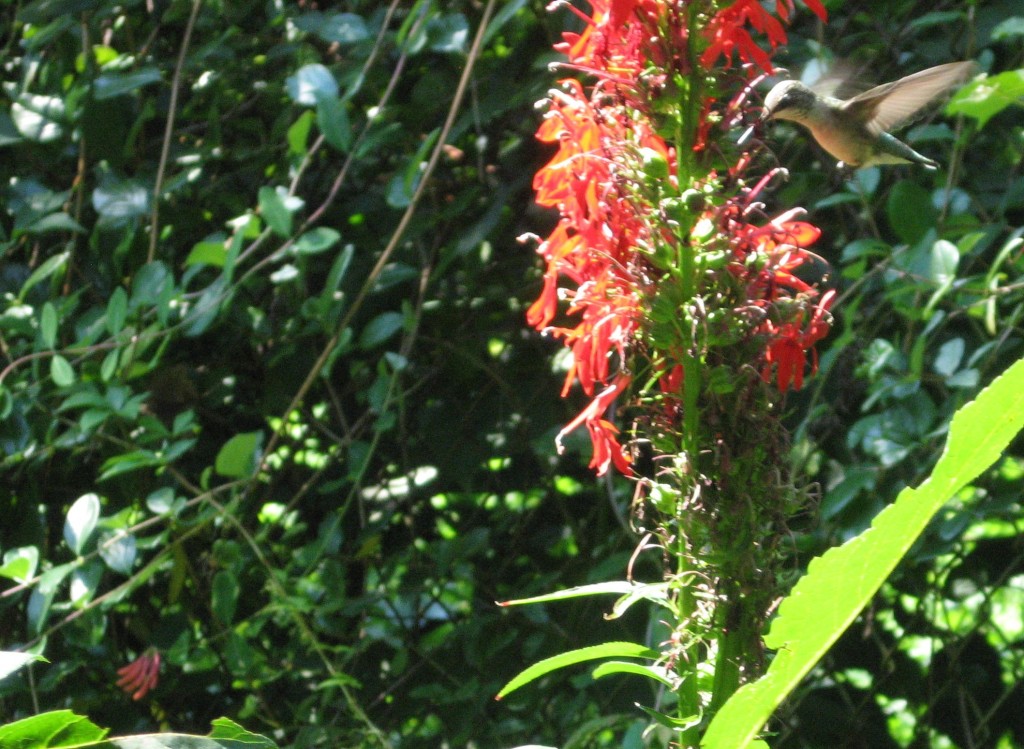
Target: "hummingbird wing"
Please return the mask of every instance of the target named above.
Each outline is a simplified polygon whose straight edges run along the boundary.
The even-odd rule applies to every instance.
[[[854,97],[843,104],[843,109],[852,116],[865,123],[868,129],[875,134],[895,129],[909,120],[922,109],[942,94],[971,77],[977,68],[975,62],[960,62],[946,64],[924,70],[893,82],[876,87]]]

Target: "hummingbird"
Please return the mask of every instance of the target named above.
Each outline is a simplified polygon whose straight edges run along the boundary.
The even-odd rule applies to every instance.
[[[804,126],[827,152],[839,160],[839,168],[846,166],[858,168],[881,164],[916,163],[933,170],[939,166],[937,162],[917,152],[888,132],[904,125],[924,107],[952,88],[970,78],[977,68],[975,62],[954,62],[930,68],[889,83],[878,86],[845,100],[832,97],[835,86],[816,90],[794,80],[784,81],[774,86],[766,97],[761,122],[776,119],[793,121]]]

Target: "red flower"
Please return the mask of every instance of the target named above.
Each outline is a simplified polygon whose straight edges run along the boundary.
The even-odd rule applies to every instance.
[[[594,451],[589,467],[596,469],[597,475],[604,475],[612,463],[622,474],[631,475],[631,459],[616,438],[618,428],[602,417],[619,394],[626,390],[632,380],[628,374],[620,374],[613,383],[592,400],[590,404],[571,422],[560,431],[556,438],[556,444],[560,454],[564,449],[562,442],[564,436],[584,423],[590,434]]]
[[[711,19],[704,32],[710,43],[701,57],[701,64],[709,68],[721,57],[726,57],[727,64],[731,63],[733,51],[736,51],[744,62],[754,63],[766,72],[773,72],[769,54],[759,47],[745,27],[749,25],[757,31],[766,34],[772,50],[788,40],[783,26],[759,0],[736,0],[731,4],[718,11]],[[783,21],[787,21],[795,6],[792,0],[775,0],[775,14]],[[806,5],[822,20],[826,20],[827,13],[819,0],[805,0]]]
[[[782,393],[792,385],[794,390],[798,390],[802,387],[807,351],[812,351],[812,372],[817,370],[817,359],[813,347],[815,343],[826,336],[830,328],[826,316],[836,294],[835,290],[829,290],[820,299],[812,311],[810,320],[805,328],[797,321],[790,321],[776,327],[770,320],[764,323],[762,330],[771,336],[766,353],[762,376],[766,381],[770,380],[772,366],[775,366],[777,386]]]
[[[131,694],[133,700],[141,700],[149,691],[157,686],[161,659],[159,652],[153,648],[149,648],[132,662],[116,671],[120,677],[115,684],[127,694]]]

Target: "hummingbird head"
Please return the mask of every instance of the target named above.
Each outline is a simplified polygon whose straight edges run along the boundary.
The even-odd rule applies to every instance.
[[[760,118],[762,122],[772,119],[779,119],[799,121],[804,120],[817,101],[816,94],[799,81],[790,80],[781,82],[774,86],[765,99],[765,109]]]

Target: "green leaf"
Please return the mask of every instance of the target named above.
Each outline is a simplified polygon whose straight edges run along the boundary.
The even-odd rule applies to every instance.
[[[521,672],[506,684],[495,698],[500,699],[525,685],[555,670],[596,659],[626,657],[657,659],[660,653],[643,645],[627,642],[609,642],[604,644],[577,649],[542,660]]]
[[[92,203],[95,210],[105,219],[117,221],[149,215],[151,191],[140,182],[133,179],[123,179],[108,173],[104,175],[92,195]]]
[[[517,599],[498,603],[502,607],[550,602],[603,594],[628,595],[640,595],[645,599],[662,601],[667,600],[668,583],[643,584],[626,581],[610,581],[606,582],[578,586],[551,593],[524,599]]]
[[[326,41],[341,44],[353,44],[368,39],[370,34],[365,22],[362,17],[351,13],[339,13],[329,15],[316,11],[296,16],[292,20],[297,29],[314,34]]]
[[[221,624],[229,626],[234,618],[239,592],[238,583],[234,574],[228,570],[220,570],[214,577],[212,586],[211,601],[211,607],[214,615]]]
[[[951,99],[946,108],[946,113],[950,115],[962,114],[977,120],[979,128],[983,128],[992,118],[1010,106],[1024,104],[1024,68],[1000,73],[994,76],[970,83],[959,91]]]
[[[286,237],[291,234],[292,224],[292,213],[286,205],[286,197],[270,186],[264,186],[259,189],[258,198],[261,214],[269,227],[279,236]]]
[[[371,349],[385,342],[403,327],[403,317],[400,313],[391,311],[382,313],[370,321],[363,330],[359,342],[360,347],[364,349]]]
[[[297,255],[307,255],[318,254],[329,249],[339,241],[341,236],[336,230],[326,227],[321,227],[307,232],[298,238],[291,248],[293,253]]]
[[[0,681],[30,663],[35,661],[48,662],[43,656],[28,653],[20,652],[0,651]]]
[[[22,286],[19,292],[18,299],[19,302],[24,300],[26,294],[36,285],[55,273],[65,265],[70,256],[70,252],[63,252],[48,259],[41,264],[29,277]]]
[[[52,349],[55,343],[59,321],[56,309],[52,303],[48,301],[42,307],[40,318],[40,330],[43,346],[48,349]]]
[[[124,575],[129,575],[132,571],[135,562],[137,551],[136,539],[134,535],[121,532],[116,535],[101,541],[99,545],[99,552],[100,556],[109,568]]]
[[[225,245],[225,238],[222,234],[218,238],[215,236],[199,242],[193,246],[185,262],[185,267],[198,264],[216,267],[224,267],[228,251]]]
[[[427,25],[427,37],[430,50],[436,52],[465,54],[468,46],[469,25],[464,15],[460,13],[451,13],[432,18]]]
[[[39,555],[37,547],[33,546],[27,546],[11,549],[4,553],[2,566],[0,566],[0,576],[13,580],[18,583],[26,583],[34,577],[38,565]]]
[[[297,104],[304,106],[315,106],[320,99],[331,98],[337,98],[339,91],[337,82],[328,68],[318,63],[314,63],[303,66],[296,73],[286,79],[286,89],[291,99]]]
[[[60,387],[68,387],[74,384],[76,378],[74,370],[72,366],[64,356],[57,354],[51,358],[50,365],[50,374],[55,384]]]
[[[76,555],[80,555],[90,536],[96,527],[100,513],[100,499],[95,493],[88,493],[78,498],[72,505],[67,514],[64,526],[64,538],[68,545]]]
[[[254,749],[277,749],[277,745],[265,736],[247,731],[235,722],[227,718],[220,718],[211,722],[213,729],[210,734],[210,738],[225,741],[239,742]]]
[[[130,73],[114,72],[105,72],[96,78],[93,91],[95,99],[100,100],[107,99],[126,94],[153,83],[161,81],[162,77],[159,69],[155,67],[146,67]]]
[[[107,734],[107,730],[98,727],[86,718],[76,715],[68,710],[59,710],[30,717],[0,727],[0,747],[7,749],[56,749],[86,745],[99,741]]]
[[[118,286],[111,295],[106,312],[106,326],[111,335],[117,335],[123,329],[127,317],[128,299],[127,293],[123,287]]]
[[[256,470],[259,460],[259,454],[263,438],[263,432],[257,431],[235,435],[222,446],[215,459],[215,471],[220,475],[231,478],[242,478],[250,476]]]
[[[298,156],[304,156],[308,151],[308,137],[312,128],[312,124],[316,116],[313,112],[307,110],[302,113],[288,129],[287,134],[287,140],[289,147],[289,153]]]
[[[1000,22],[991,32],[991,38],[996,41],[1000,41],[1011,38],[1015,36],[1024,36],[1024,16],[1012,16]]]
[[[933,204],[929,192],[915,182],[904,180],[893,186],[888,198],[886,208],[890,225],[901,240],[909,244],[914,244],[922,238],[928,230],[937,225],[938,213]]]
[[[320,96],[317,102],[317,124],[327,142],[342,153],[347,153],[351,147],[352,137],[352,131],[345,103],[337,96]]]
[[[1020,359],[953,417],[945,449],[930,477],[917,488],[905,488],[893,503],[876,517],[870,528],[855,538],[811,561],[806,575],[782,603],[765,645],[779,651],[764,677],[741,687],[716,714],[704,738],[703,749],[741,749],[748,747],[773,712],[849,626],[899,563],[946,501],[993,464],[1024,426],[1024,361]]]
[[[596,679],[613,674],[624,673],[643,676],[656,681],[674,691],[679,685],[679,678],[669,670],[660,666],[646,665],[622,661],[610,661],[600,665],[593,670],[592,676]]]

